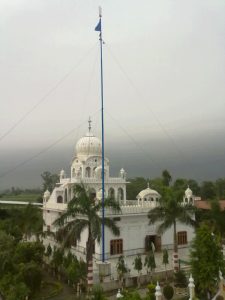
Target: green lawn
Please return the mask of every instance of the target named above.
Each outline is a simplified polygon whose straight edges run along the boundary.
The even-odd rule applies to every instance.
[[[38,194],[22,194],[24,193],[17,195],[3,195],[0,199],[4,200],[15,201],[22,201],[33,202],[37,202],[38,198],[42,195]]]

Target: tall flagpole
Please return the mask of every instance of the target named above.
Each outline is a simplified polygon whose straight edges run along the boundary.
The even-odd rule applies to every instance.
[[[105,174],[104,169],[105,171],[104,163],[105,165],[104,156],[104,110],[103,83],[103,55],[102,46],[103,42],[102,37],[102,22],[101,24],[102,12],[101,7],[99,7],[99,24],[98,31],[100,31],[99,35],[100,47],[100,58],[101,78],[101,117],[102,137],[102,262],[105,262],[105,225],[104,227],[105,211],[104,205],[105,199]]]

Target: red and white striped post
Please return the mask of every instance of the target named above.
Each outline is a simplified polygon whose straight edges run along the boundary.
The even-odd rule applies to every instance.
[[[174,272],[178,272],[179,270],[179,265],[178,252],[173,252],[173,264]]]
[[[88,286],[89,292],[92,288],[93,284],[93,260],[89,260],[88,263],[88,272],[87,276],[88,282]]]

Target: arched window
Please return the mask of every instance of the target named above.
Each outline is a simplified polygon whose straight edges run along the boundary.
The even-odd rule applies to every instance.
[[[63,197],[61,195],[57,197],[57,203],[63,203]]]
[[[86,168],[85,176],[87,177],[91,177],[91,168],[89,167]]]
[[[118,198],[119,202],[120,200],[124,200],[124,193],[122,188],[119,188],[118,191]]]
[[[73,168],[72,171],[72,177],[75,177],[75,168]]]
[[[110,188],[108,192],[108,197],[112,199],[115,199],[115,192],[114,188]]]

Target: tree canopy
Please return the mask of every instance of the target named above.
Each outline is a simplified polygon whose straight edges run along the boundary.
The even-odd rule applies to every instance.
[[[212,296],[217,289],[219,276],[219,271],[224,273],[225,267],[223,258],[223,254],[221,250],[221,242],[219,237],[211,232],[210,228],[207,224],[203,224],[196,230],[196,236],[193,241],[191,251],[191,269],[195,283],[198,294],[205,299],[207,299],[209,294]]]

